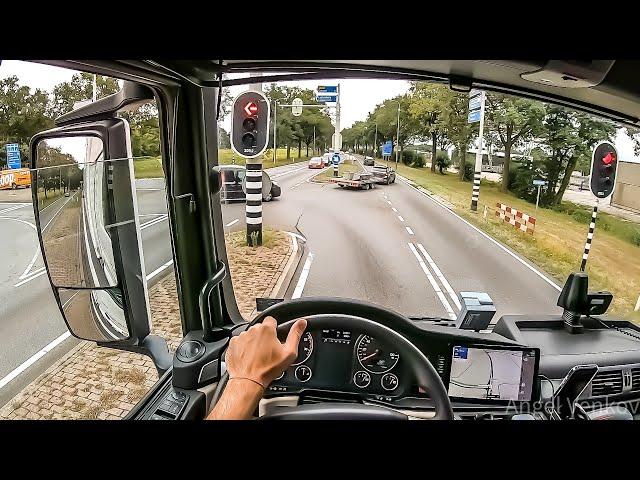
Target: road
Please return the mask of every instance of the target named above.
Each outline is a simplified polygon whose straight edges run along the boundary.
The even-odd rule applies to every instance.
[[[561,313],[555,304],[559,291],[543,275],[435,201],[398,179],[394,185],[378,185],[373,190],[359,191],[342,189],[332,184],[321,184],[310,181],[319,171],[308,169],[304,163],[270,169],[270,174],[282,187],[282,197],[263,205],[264,226],[296,232],[296,227],[307,239],[304,256],[297,268],[286,298],[318,295],[366,299],[410,316],[454,318],[460,308],[457,293],[461,291],[481,291],[489,293],[497,308],[496,321],[502,314],[539,313]],[[2,203],[0,207],[0,219],[5,233],[0,240],[0,246],[7,260],[0,265],[0,337],[3,342],[0,364],[0,380],[67,330],[58,312],[39,256],[34,256],[37,247],[31,205]],[[150,283],[165,269],[172,267],[164,188],[161,180],[137,181],[137,195],[142,233],[144,263]],[[5,387],[0,381],[0,405],[48,366],[60,353],[52,352]],[[244,203],[223,205],[223,221],[227,231],[244,230]],[[67,351],[73,339],[68,339],[56,348]]]

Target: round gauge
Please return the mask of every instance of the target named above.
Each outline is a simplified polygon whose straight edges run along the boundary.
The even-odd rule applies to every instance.
[[[304,365],[299,365],[295,370],[295,377],[301,382],[306,382],[310,379],[312,375],[312,371],[308,366]]]
[[[399,353],[386,350],[378,340],[367,335],[364,335],[359,338],[356,348],[357,357],[360,364],[364,369],[371,373],[378,374],[386,373],[395,367],[399,359]]]
[[[298,350],[298,355],[295,362],[291,365],[299,365],[307,361],[311,355],[313,351],[313,338],[310,332],[306,332],[303,336],[299,343]]]
[[[353,379],[356,386],[360,388],[365,388],[369,385],[371,380],[371,376],[368,372],[364,371],[359,371],[354,374],[354,375]]]
[[[283,378],[285,374],[286,371],[283,371],[279,376],[275,378],[275,380],[279,380]]]
[[[381,379],[381,385],[385,390],[390,391],[391,391],[397,388],[399,382],[397,376],[391,373],[386,373]]]

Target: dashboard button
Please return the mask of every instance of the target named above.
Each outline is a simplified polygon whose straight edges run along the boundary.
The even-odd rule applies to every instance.
[[[397,376],[391,373],[386,373],[381,379],[381,385],[385,390],[390,391],[395,390],[397,387],[399,382]]]
[[[301,382],[307,382],[312,376],[312,371],[308,366],[304,365],[300,365],[296,368],[295,373],[295,377]]]

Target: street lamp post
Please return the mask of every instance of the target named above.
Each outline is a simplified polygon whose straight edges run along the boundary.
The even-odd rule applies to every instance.
[[[374,158],[377,158],[377,133],[378,129],[377,126],[377,122],[375,125],[374,148]]]

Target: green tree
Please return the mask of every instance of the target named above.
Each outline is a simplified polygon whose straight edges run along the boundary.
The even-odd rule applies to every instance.
[[[468,95],[447,89],[443,96],[443,110],[439,117],[439,121],[449,140],[456,148],[459,171],[459,179],[464,182],[465,178],[466,153],[472,138],[477,132],[477,123],[472,124],[468,123]]]
[[[30,139],[35,133],[53,127],[53,122],[47,113],[48,96],[46,92],[37,88],[32,94],[28,86],[20,86],[16,75],[0,80],[0,166],[6,165],[6,143],[18,143],[20,147],[22,162],[29,161],[28,147]]]
[[[449,97],[447,86],[440,84],[422,82],[412,82],[412,86],[410,92],[410,99],[409,112],[416,125],[416,136],[421,139],[430,139],[431,143],[431,171],[435,172],[437,161],[437,148],[439,144],[444,149],[446,141],[446,131],[442,122],[443,113],[447,107]]]
[[[509,180],[511,153],[513,148],[531,139],[540,134],[545,113],[545,106],[542,102],[514,97],[498,93],[488,93],[486,100],[486,113],[485,118],[487,130],[495,135],[493,137],[504,150],[504,163],[502,177],[502,190],[507,191],[509,187]]]
[[[93,74],[81,72],[73,75],[71,81],[67,82],[63,82],[55,86],[52,93],[52,102],[48,105],[49,116],[54,119],[73,110],[74,103],[81,101],[91,100],[93,93]],[[96,78],[96,97],[99,99],[115,93],[119,91],[120,87],[117,80],[113,78],[97,75]]]
[[[544,164],[544,169],[549,185],[541,199],[542,205],[550,205],[559,204],[569,183],[571,174],[574,170],[579,160],[585,156],[589,156],[592,149],[599,141],[611,139],[615,133],[616,129],[615,125],[608,121],[600,120],[588,114],[553,105],[548,105],[540,140],[548,154]]]

